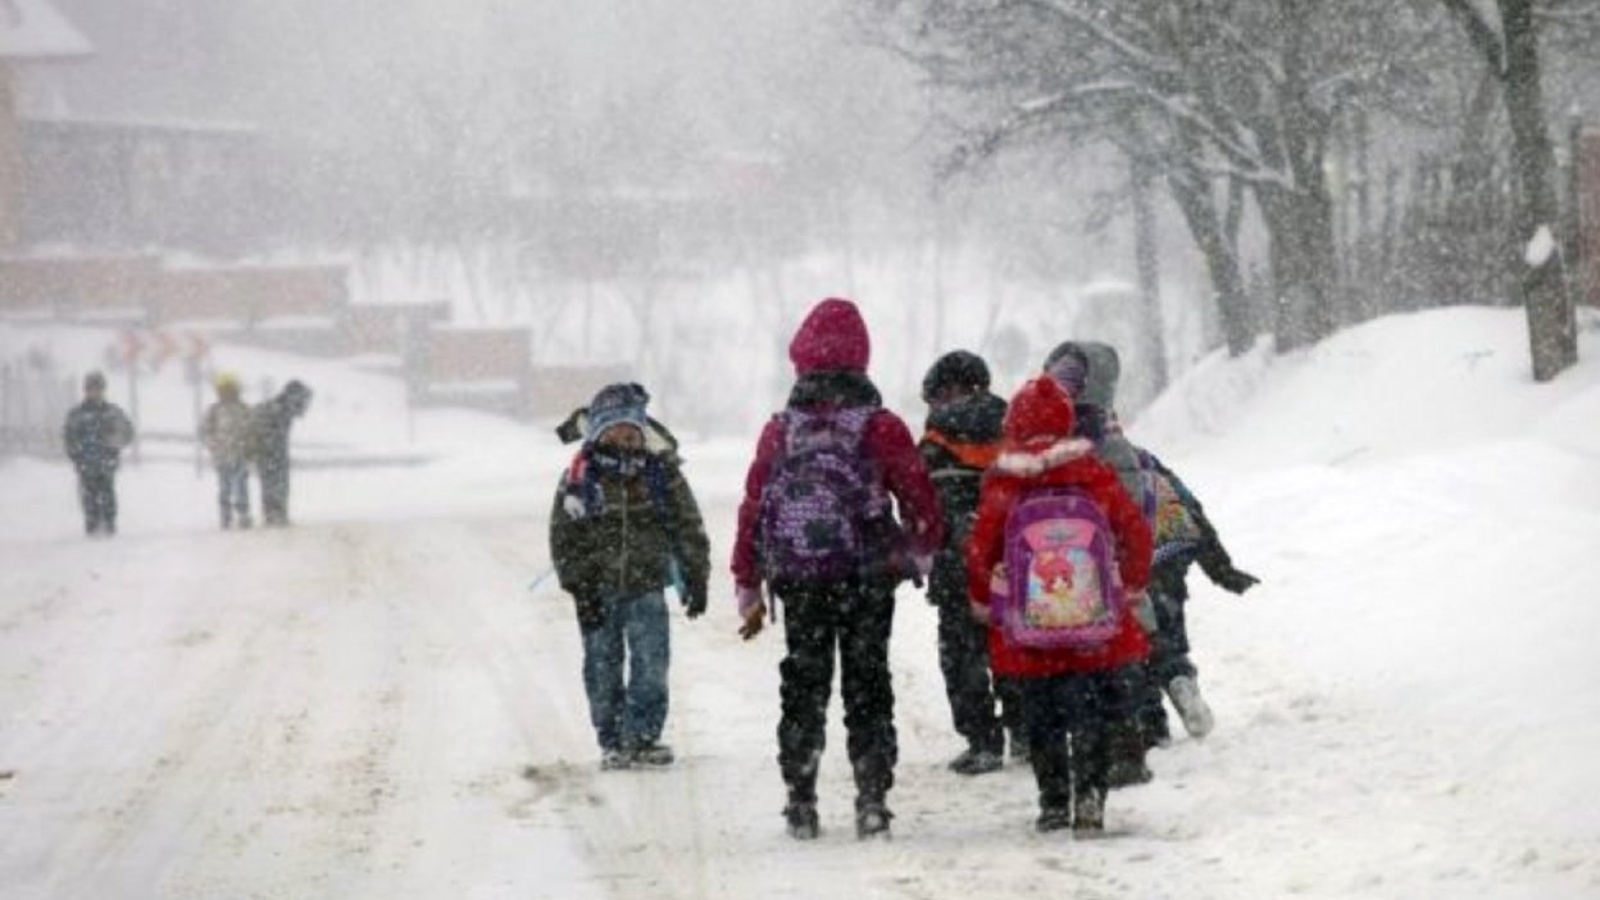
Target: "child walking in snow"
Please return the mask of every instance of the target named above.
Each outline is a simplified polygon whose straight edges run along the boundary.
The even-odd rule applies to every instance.
[[[888,832],[891,814],[886,804],[898,755],[888,654],[896,586],[909,575],[926,575],[943,536],[937,496],[905,422],[882,406],[881,396],[866,373],[871,348],[866,326],[854,302],[833,297],[817,304],[800,325],[788,348],[797,377],[786,406],[763,428],[746,481],[731,564],[746,640],[760,633],[767,610],[762,583],[782,605],[786,654],[780,665],[781,703],[778,762],[789,795],[784,813],[791,836],[809,840],[819,835],[816,784],[835,663],[840,666],[848,754],[854,774],[857,835],[863,839]]]
[[[1109,787],[1111,727],[1130,718],[1137,698],[1117,672],[1148,657],[1149,647],[1143,628],[1128,611],[1146,588],[1151,550],[1150,529],[1111,469],[1094,456],[1090,441],[1073,437],[1075,421],[1072,399],[1051,378],[1040,376],[1026,383],[1011,401],[1004,421],[1002,453],[983,479],[976,521],[966,547],[966,569],[974,616],[989,623],[989,659],[996,675],[1020,678],[1031,759],[1039,792],[1040,813],[1035,825],[1041,832],[1071,827],[1075,833],[1094,834],[1104,829],[1104,803]],[[1099,509],[1113,537],[1115,568],[1128,601],[1116,616],[1111,631],[1099,645],[1042,647],[1023,645],[992,611],[992,578],[1004,555],[1012,509],[1040,492],[1065,488],[1081,492]]]
[[[977,509],[980,478],[999,453],[1006,401],[990,392],[990,373],[982,357],[958,349],[941,356],[925,374],[921,394],[929,409],[924,432],[918,446],[939,495],[945,523],[946,542],[935,559],[926,596],[938,613],[938,658],[955,729],[968,745],[948,766],[961,775],[978,775],[1001,769],[1008,732],[1014,758],[1026,757],[1020,688],[1013,679],[992,677],[988,655],[986,626],[972,618],[962,549]]]
[[[1142,463],[1141,452],[1123,433],[1116,416],[1115,401],[1121,364],[1116,349],[1105,343],[1066,341],[1054,348],[1045,361],[1044,370],[1072,399],[1075,412],[1074,435],[1091,441],[1095,455],[1106,463],[1116,474],[1127,493],[1144,516],[1147,527],[1153,525],[1155,495]],[[1128,717],[1109,725],[1111,752],[1110,786],[1117,788],[1147,783],[1153,776],[1145,760],[1149,743],[1142,731],[1136,709],[1130,708]],[[1141,695],[1149,679],[1145,660],[1130,664],[1117,673],[1130,693]],[[1158,629],[1158,620],[1148,596],[1135,611],[1148,636]]]
[[[675,761],[672,749],[660,741],[669,705],[670,630],[664,588],[675,583],[690,620],[705,612],[709,569],[709,546],[698,506],[673,451],[647,447],[647,392],[637,384],[613,384],[602,389],[586,410],[584,444],[559,482],[551,515],[550,553],[561,586],[573,596],[583,647],[583,682],[604,769],[665,766]]]
[[[1150,453],[1149,459],[1156,477],[1157,500],[1150,594],[1159,627],[1152,636],[1152,650],[1139,712],[1140,728],[1151,746],[1165,746],[1171,739],[1162,692],[1170,697],[1188,734],[1197,739],[1207,736],[1214,725],[1213,714],[1197,687],[1198,670],[1190,659],[1185,610],[1189,595],[1185,581],[1190,566],[1197,562],[1213,584],[1240,595],[1259,582],[1255,576],[1236,568],[1198,499],[1177,475]]]

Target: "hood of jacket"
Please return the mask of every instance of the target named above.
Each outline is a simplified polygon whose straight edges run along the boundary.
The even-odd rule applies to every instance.
[[[1040,375],[1024,384],[1010,402],[1003,422],[1003,450],[995,465],[1000,471],[1022,476],[1031,476],[1091,453],[1094,447],[1088,440],[1072,437],[1075,420],[1073,404],[1063,389],[1050,376]]]
[[[1056,346],[1047,357],[1043,368],[1048,371],[1055,362],[1069,352],[1076,352],[1085,362],[1087,370],[1082,394],[1076,400],[1081,404],[1092,405],[1109,412],[1115,408],[1115,398],[1120,375],[1120,358],[1115,348],[1108,344],[1091,341],[1067,341]]]
[[[821,371],[866,372],[870,359],[870,340],[864,320],[854,302],[841,298],[828,298],[818,303],[800,324],[789,345],[789,354],[797,376]]]

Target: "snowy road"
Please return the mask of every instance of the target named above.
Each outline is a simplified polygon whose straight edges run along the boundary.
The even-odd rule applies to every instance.
[[[542,565],[543,524],[530,519],[317,525],[244,535],[207,534],[8,545],[9,574],[0,619],[0,695],[7,713],[4,746],[12,778],[0,783],[0,878],[6,898],[595,897],[642,898],[819,897],[845,890],[886,897],[1041,896],[1069,886],[1073,896],[1397,896],[1383,872],[1440,855],[1434,878],[1479,897],[1509,872],[1596,871],[1585,849],[1532,835],[1506,844],[1507,824],[1478,814],[1496,795],[1443,753],[1471,735],[1430,732],[1350,696],[1331,695],[1266,653],[1214,653],[1208,680],[1226,728],[1205,746],[1184,742],[1155,756],[1158,783],[1119,795],[1111,822],[1125,837],[1088,846],[1031,835],[1032,777],[1019,768],[973,783],[945,773],[939,763],[952,750],[932,657],[932,615],[914,595],[904,595],[896,644],[903,759],[893,844],[858,846],[849,833],[847,777],[836,733],[822,779],[826,836],[818,846],[793,845],[781,833],[770,737],[778,641],[739,644],[726,615],[676,627],[672,738],[684,760],[664,773],[598,773],[576,677],[578,662],[570,610],[557,592],[526,593],[527,574]]]
[[[966,780],[943,768],[957,751],[936,662],[934,614],[913,591],[902,590],[892,649],[901,750],[892,842],[857,843],[836,700],[820,786],[823,839],[802,845],[783,835],[774,738],[780,634],[740,643],[726,574],[718,571],[704,620],[673,619],[672,709],[666,733],[681,762],[664,772],[599,772],[579,679],[579,646],[569,600],[548,580],[528,590],[547,562],[543,507],[567,453],[544,432],[447,413],[422,425],[458,445],[427,466],[297,474],[295,529],[222,535],[211,525],[211,485],[183,463],[152,461],[123,475],[123,535],[95,542],[76,534],[69,474],[60,461],[0,460],[0,897],[4,900],[606,898],[625,900],[1100,898],[1600,898],[1600,691],[1594,690],[1599,573],[1600,325],[1586,332],[1586,366],[1551,388],[1527,384],[1510,310],[1378,322],[1291,362],[1252,394],[1250,359],[1198,376],[1152,438],[1206,500],[1238,563],[1262,577],[1261,588],[1234,599],[1192,574],[1191,633],[1217,732],[1152,753],[1153,784],[1112,795],[1107,841],[1034,834],[1034,779],[1024,767]],[[747,441],[690,443],[688,475],[705,509],[716,561],[725,560]],[[1229,430],[1207,437],[1208,410],[1224,407]],[[1375,355],[1405,369],[1367,383]]]

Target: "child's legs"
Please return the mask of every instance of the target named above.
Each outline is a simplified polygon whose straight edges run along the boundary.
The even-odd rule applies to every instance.
[[[939,659],[955,729],[974,749],[999,753],[1003,748],[1003,737],[996,713],[995,693],[992,689],[987,648],[987,626],[974,620],[965,605],[944,604],[939,607],[938,641]]]
[[[1068,704],[1072,710],[1070,724],[1072,756],[1072,778],[1076,791],[1089,790],[1104,794],[1109,788],[1109,773],[1114,751],[1115,729],[1127,726],[1137,707],[1142,680],[1133,676],[1129,666],[1113,670],[1075,675],[1068,693]]]
[[[1016,683],[1021,693],[1025,727],[1030,749],[1030,758],[1039,791],[1040,806],[1044,809],[1066,808],[1071,799],[1070,760],[1067,739],[1073,713],[1069,693],[1072,675],[1058,675],[1048,677],[1017,679]]]
[[[1197,672],[1189,657],[1190,647],[1186,626],[1186,598],[1169,593],[1153,593],[1152,598],[1159,628],[1151,638],[1150,673],[1158,691],[1173,678],[1181,676],[1195,677]]]
[[[826,710],[830,700],[837,630],[832,607],[824,593],[786,590],[781,596],[787,654],[780,664],[780,719],[777,731],[780,771],[794,800],[814,802],[817,765],[825,745]]]
[[[894,596],[891,588],[850,586],[840,601],[839,614],[840,629],[841,689],[848,749],[859,797],[881,801],[892,786],[898,754],[897,735],[894,723],[894,698],[888,654],[894,611]]]
[[[591,723],[602,751],[620,749],[621,726],[625,697],[623,679],[624,644],[623,625],[618,619],[615,598],[606,598],[607,614],[603,623],[596,627],[582,630],[583,652],[583,681],[589,706]]]
[[[624,745],[639,745],[657,742],[661,735],[669,705],[668,674],[670,663],[670,622],[664,597],[660,590],[621,600],[617,610],[623,629],[627,647],[629,675],[625,693],[622,740]]]

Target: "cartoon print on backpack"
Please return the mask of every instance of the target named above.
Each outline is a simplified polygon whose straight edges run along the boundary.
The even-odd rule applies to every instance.
[[[1006,529],[1004,570],[1009,573],[1004,593],[995,599],[1002,625],[1019,645],[1038,647],[1068,646],[1091,647],[1101,645],[1115,634],[1123,607],[1108,525],[1102,512],[1082,496],[1067,492],[1046,492],[1022,499],[1012,510]]]

